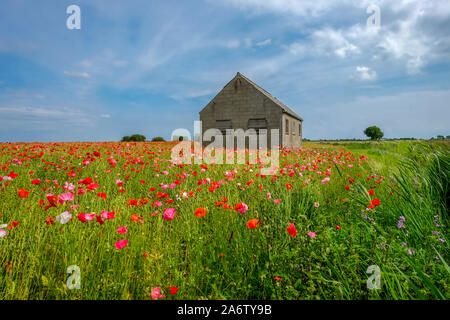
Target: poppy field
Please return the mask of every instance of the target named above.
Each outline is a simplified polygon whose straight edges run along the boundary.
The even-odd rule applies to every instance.
[[[449,278],[448,217],[450,156],[448,144],[419,141],[385,141],[381,142],[339,142],[333,143],[305,142],[302,149],[280,150],[279,169],[272,175],[260,175],[260,164],[178,164],[171,161],[171,149],[176,142],[152,142],[6,143],[0,144],[0,299],[339,299],[446,299],[450,297]],[[74,270],[78,270],[78,287],[70,286]],[[379,271],[379,288],[369,266]]]

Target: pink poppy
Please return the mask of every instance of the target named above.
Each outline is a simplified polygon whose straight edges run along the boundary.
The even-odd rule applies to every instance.
[[[80,213],[80,214],[77,215],[77,216],[81,222],[92,221],[96,216],[97,215],[93,213],[93,214]]]
[[[174,219],[174,215],[176,211],[176,209],[172,208],[168,208],[164,211],[163,218],[164,219],[168,220],[172,220]]]
[[[316,234],[313,232],[309,232],[307,235],[313,238],[316,238]]]
[[[117,241],[115,244],[116,249],[120,250],[121,249],[122,249],[128,245],[128,240],[124,239]]]
[[[65,193],[60,195],[59,198],[59,202],[62,204],[67,201],[74,201],[74,197],[73,193],[69,192],[70,193]]]
[[[153,203],[155,207],[158,207],[162,206],[162,202],[160,201],[154,201]]]
[[[151,296],[152,294],[152,299],[157,300],[160,298],[165,298],[165,296],[163,295],[161,295],[161,288],[159,287],[155,287],[152,291]]]
[[[118,233],[123,234],[127,233],[128,230],[127,227],[123,226],[121,226],[115,231]]]

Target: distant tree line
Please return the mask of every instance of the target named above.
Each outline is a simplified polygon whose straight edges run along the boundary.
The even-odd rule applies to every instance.
[[[406,140],[419,140],[413,137],[393,138],[385,138],[383,139],[384,134],[379,128],[375,126],[370,126],[372,127],[369,127],[364,130],[364,134],[367,136],[372,140]],[[349,138],[345,139],[319,139],[313,140],[305,138],[301,139],[304,141],[366,141],[366,139]],[[439,140],[450,139],[450,135],[445,136],[441,135],[437,135],[437,138],[433,137],[429,140]]]
[[[144,135],[138,134],[134,134],[130,136],[124,136],[121,141],[124,142],[142,142],[146,141],[146,137]],[[162,137],[155,137],[150,141],[155,142],[163,142],[166,140]]]

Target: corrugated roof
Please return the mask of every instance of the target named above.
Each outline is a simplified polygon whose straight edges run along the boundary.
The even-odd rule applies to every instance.
[[[284,112],[302,121],[304,120],[292,110],[279,100],[264,89],[243,75],[239,72],[238,72],[235,77],[240,77],[248,82],[260,92],[280,107],[283,111]]]

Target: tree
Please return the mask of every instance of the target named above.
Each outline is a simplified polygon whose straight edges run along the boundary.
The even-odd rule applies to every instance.
[[[364,134],[370,138],[372,140],[378,140],[382,138],[384,134],[383,133],[377,126],[370,126],[364,130]]]
[[[142,142],[146,140],[146,137],[143,135],[139,134],[135,134],[131,136],[124,136],[122,139],[122,141],[126,141],[126,142],[130,141],[137,142]]]
[[[163,142],[166,140],[164,138],[160,137],[154,137],[152,140],[152,142]]]

